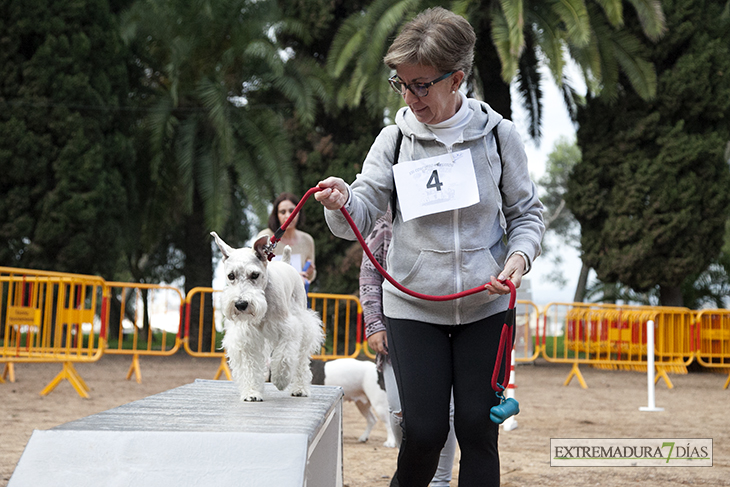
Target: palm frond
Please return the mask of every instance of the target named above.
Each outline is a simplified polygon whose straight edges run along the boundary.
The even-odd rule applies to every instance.
[[[502,66],[501,75],[503,80],[508,83],[513,79],[516,74],[518,65],[518,58],[512,55],[512,50],[509,24],[502,10],[496,8],[492,8],[491,25],[492,40],[498,54]]]
[[[204,148],[198,155],[198,164],[195,165],[196,171],[195,175],[196,185],[203,204],[205,224],[208,229],[222,228],[228,218],[230,209],[230,198],[228,193],[225,189],[231,187],[225,162],[219,159],[218,154],[221,150],[216,150],[215,143]]]
[[[206,111],[207,117],[215,135],[214,140],[218,148],[217,157],[221,159],[224,164],[230,165],[234,151],[233,131],[229,117],[229,112],[231,105],[228,99],[228,95],[223,84],[212,79],[205,77],[198,81],[196,93]]]
[[[601,7],[610,25],[615,28],[618,28],[624,25],[623,14],[623,0],[595,0],[597,4]]]
[[[561,20],[563,26],[567,35],[567,39],[573,44],[577,46],[582,46],[588,44],[590,33],[590,25],[588,13],[584,0],[559,0],[551,3],[551,8]]]
[[[178,201],[182,204],[184,213],[191,212],[193,203],[193,193],[195,182],[194,174],[196,161],[198,121],[196,117],[189,117],[181,123],[175,145],[176,177],[174,178],[175,190],[178,194]]]
[[[652,99],[656,95],[657,83],[657,79],[653,64],[645,60],[640,57],[640,52],[642,48],[641,44],[636,37],[625,31],[618,31],[611,37],[611,41],[616,59],[624,72],[627,76],[633,88],[641,98],[648,100]]]
[[[365,13],[358,13],[345,20],[342,26],[338,31],[333,40],[328,57],[327,62],[328,70],[335,78],[339,78],[350,63],[359,53],[362,45],[366,38],[366,31],[361,29],[362,21],[365,17]]]
[[[528,113],[529,120],[528,133],[538,144],[541,137],[542,105],[543,93],[541,87],[541,75],[539,71],[539,62],[534,47],[532,47],[530,37],[527,37],[526,49],[519,62],[519,69],[516,80],[519,93],[524,107]]]
[[[501,10],[507,25],[509,44],[509,51],[511,56],[515,58],[519,58],[525,45],[524,34],[524,6],[522,0],[500,0]]]
[[[653,41],[657,41],[662,37],[666,30],[666,22],[662,7],[660,0],[629,0],[636,11],[646,36]]]
[[[555,12],[544,3],[540,2],[528,11],[528,23],[530,27],[530,34],[533,39],[533,49],[538,47],[543,55],[552,73],[553,78],[558,85],[563,76],[562,74],[565,63],[564,56],[564,45],[563,32],[556,27],[560,24],[560,20]]]
[[[577,121],[577,112],[579,107],[585,103],[585,99],[575,88],[572,82],[568,77],[564,77],[562,83],[560,84],[561,92],[566,109],[571,120],[575,124]]]

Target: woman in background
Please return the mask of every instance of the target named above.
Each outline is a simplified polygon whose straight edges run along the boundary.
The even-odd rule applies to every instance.
[[[289,245],[292,250],[292,264],[299,263],[295,266],[302,276],[307,290],[311,282],[316,278],[315,255],[315,246],[313,238],[307,233],[298,229],[297,226],[303,226],[305,221],[303,212],[299,212],[285,231],[274,252],[275,256],[281,255],[285,246]],[[266,236],[270,238],[287,220],[299,202],[299,198],[291,193],[286,192],[280,194],[273,203],[273,207],[268,220],[268,228],[261,231],[256,237]]]

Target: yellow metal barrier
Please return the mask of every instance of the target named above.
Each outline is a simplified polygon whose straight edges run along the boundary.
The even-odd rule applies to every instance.
[[[61,362],[63,369],[40,394],[46,395],[66,378],[81,397],[88,397],[88,387],[75,369],[73,363],[97,361],[104,353],[128,354],[134,356],[126,379],[134,374],[141,383],[139,355],[172,355],[182,346],[190,356],[221,358],[221,363],[214,378],[231,377],[221,345],[223,331],[220,294],[211,288],[195,288],[183,299],[179,290],[171,286],[107,282],[99,277],[4,267],[0,267],[0,322],[2,334],[0,362],[5,365],[0,381],[14,380],[13,362]],[[517,362],[533,361],[540,355],[549,362],[568,363],[573,365],[565,386],[576,376],[583,388],[587,387],[578,366],[584,364],[607,369],[646,370],[646,327],[649,320],[655,323],[655,357],[658,381],[661,376],[672,389],[667,372],[686,373],[688,365],[695,359],[704,367],[730,370],[730,310],[705,310],[698,313],[684,308],[656,307],[582,303],[549,303],[540,314],[536,305],[529,301],[518,301],[516,342]],[[357,356],[362,352],[374,359],[374,355],[363,341],[362,307],[356,296],[309,293],[310,306],[322,316],[326,341],[316,359],[326,360]],[[107,344],[107,325],[114,322],[114,336],[120,338],[109,348]],[[151,312],[159,293],[164,303],[162,317]],[[164,325],[156,326],[165,317],[170,317]],[[724,387],[730,386],[730,375]]]
[[[102,318],[107,303],[103,279],[97,277],[38,272],[45,275],[20,275],[22,270],[14,269],[12,273],[5,274],[6,268],[0,268],[0,285],[2,300],[0,307],[4,338],[0,356],[0,362],[6,363],[29,362],[62,362],[62,371],[41,391],[41,395],[49,394],[63,379],[68,380],[80,396],[88,398],[88,387],[74,367],[73,363],[97,361],[103,354],[106,342],[105,322]]]
[[[723,369],[728,373],[728,378],[724,385],[724,390],[730,386],[730,310],[704,310],[697,313],[696,326],[692,339],[698,363],[705,367]]]
[[[363,339],[362,307],[358,298],[352,295],[327,294],[319,293],[308,293],[311,308],[319,313],[323,322],[323,330],[325,334],[325,343],[322,348],[320,354],[312,356],[314,359],[329,360],[340,358],[357,357],[360,353],[363,347],[362,343]]]
[[[137,383],[141,383],[141,370],[138,356],[171,356],[179,350],[181,342],[183,296],[179,289],[171,286],[154,284],[106,282],[110,299],[106,317],[109,337],[105,353],[132,355],[132,363],[125,378],[129,380],[134,373]]]
[[[656,381],[663,377],[669,389],[673,387],[666,372],[685,373],[694,356],[690,348],[691,325],[693,318],[692,312],[685,308],[655,307],[581,303],[551,303],[544,309],[541,352],[546,361],[572,364],[572,369],[564,385],[568,385],[575,376],[583,388],[588,388],[578,366],[585,363],[599,368],[616,369],[646,370],[646,327],[649,320],[653,321],[657,330],[655,344]]]
[[[221,344],[223,333],[223,326],[219,291],[209,288],[193,288],[185,298],[185,330],[182,342],[187,353],[196,357],[220,357],[221,362],[213,379],[218,380],[223,374],[230,380],[231,376]],[[311,308],[319,313],[322,319],[326,340],[319,354],[313,355],[313,359],[328,360],[347,357],[355,357],[360,353],[362,332],[362,308],[358,299],[353,296],[316,293],[308,293]]]
[[[218,380],[224,374],[228,380],[231,380],[231,375],[221,343],[223,336],[223,316],[221,311],[220,295],[221,291],[203,287],[197,287],[190,290],[185,299],[185,327],[182,341],[185,351],[190,355],[196,357],[209,357],[220,358],[220,364],[214,376],[214,380]]]
[[[686,374],[688,365],[692,363],[696,356],[692,341],[692,332],[697,319],[697,312],[686,308],[672,307],[656,307],[652,309],[656,312],[654,319],[656,324],[655,343],[655,358],[657,366],[657,374],[668,372]],[[667,376],[664,380],[671,384]]]

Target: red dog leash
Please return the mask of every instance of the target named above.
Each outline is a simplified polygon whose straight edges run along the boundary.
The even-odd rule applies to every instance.
[[[500,424],[508,417],[518,413],[519,409],[518,403],[513,399],[504,399],[503,392],[507,387],[498,382],[500,370],[504,365],[505,371],[503,383],[508,384],[510,373],[511,363],[504,363],[511,360],[509,355],[512,349],[513,331],[515,323],[516,288],[510,280],[506,279],[503,283],[510,288],[510,299],[505,322],[502,328],[496,362],[491,381],[491,386],[500,399],[500,405],[494,406],[491,410],[490,417],[493,422]],[[471,295],[486,290],[486,285],[480,286],[454,294],[438,296],[422,294],[409,289],[399,283],[378,263],[358,229],[347,210],[343,206],[340,210],[350,226],[367,256],[383,277],[401,291],[409,295],[420,299],[432,301],[448,301]],[[308,190],[294,209],[285,223],[271,236],[269,244],[263,247],[270,261],[273,257],[273,251],[278,241],[280,241],[286,229],[300,211],[303,205],[310,196],[322,189],[316,186]]]
[[[343,206],[340,210],[352,229],[358,241],[370,260],[383,277],[399,290],[413,297],[425,300],[434,301],[448,301],[468,296],[486,290],[487,284],[453,294],[438,296],[424,294],[413,291],[403,286],[399,283],[391,276],[387,272],[377,261],[369,249],[363,237],[346,209]],[[323,189],[318,187],[313,187],[307,191],[290,215],[286,222],[271,236],[270,243],[263,249],[267,254],[269,261],[274,257],[273,250],[281,239],[286,229],[301,209],[303,205],[310,196]],[[510,287],[511,295],[511,308],[514,308],[514,303],[516,291],[511,281],[507,280],[503,282]]]

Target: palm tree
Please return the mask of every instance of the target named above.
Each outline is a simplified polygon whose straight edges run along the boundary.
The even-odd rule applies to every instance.
[[[474,72],[468,88],[506,117],[511,118],[510,83],[515,79],[522,100],[531,118],[530,135],[539,140],[542,114],[540,85],[543,80],[538,68],[542,63],[549,67],[553,80],[561,89],[571,115],[576,111],[576,91],[564,72],[567,56],[573,59],[581,70],[591,95],[615,96],[619,71],[626,73],[636,91],[644,98],[653,98],[656,88],[656,78],[652,65],[641,58],[642,45],[639,39],[621,29],[623,22],[623,2],[619,0],[557,0],[548,2],[539,0],[458,0],[451,3],[451,10],[465,16],[474,27],[477,35]],[[335,77],[342,77],[350,81],[341,85],[338,102],[354,104],[364,101],[372,106],[375,112],[385,107],[392,110],[391,101],[382,101],[387,87],[383,80],[390,75],[381,61],[393,37],[401,25],[423,9],[439,4],[428,0],[374,0],[367,10],[354,15],[344,23],[333,43],[328,66]],[[664,19],[659,0],[630,0],[647,36],[653,40],[658,39],[664,31]]]
[[[144,237],[157,242],[167,234],[178,233],[184,259],[185,292],[197,286],[210,286],[213,280],[212,253],[209,233],[212,229],[225,234],[227,239],[242,244],[249,236],[246,214],[252,211],[262,217],[273,195],[292,186],[291,149],[282,124],[284,114],[293,114],[304,124],[313,121],[316,98],[325,96],[324,78],[314,63],[299,60],[290,62],[288,54],[278,46],[276,36],[285,29],[295,29],[297,25],[284,22],[275,1],[221,0],[138,0],[122,17],[122,35],[135,52],[152,100],[143,123],[148,137],[150,192],[146,206]]]

